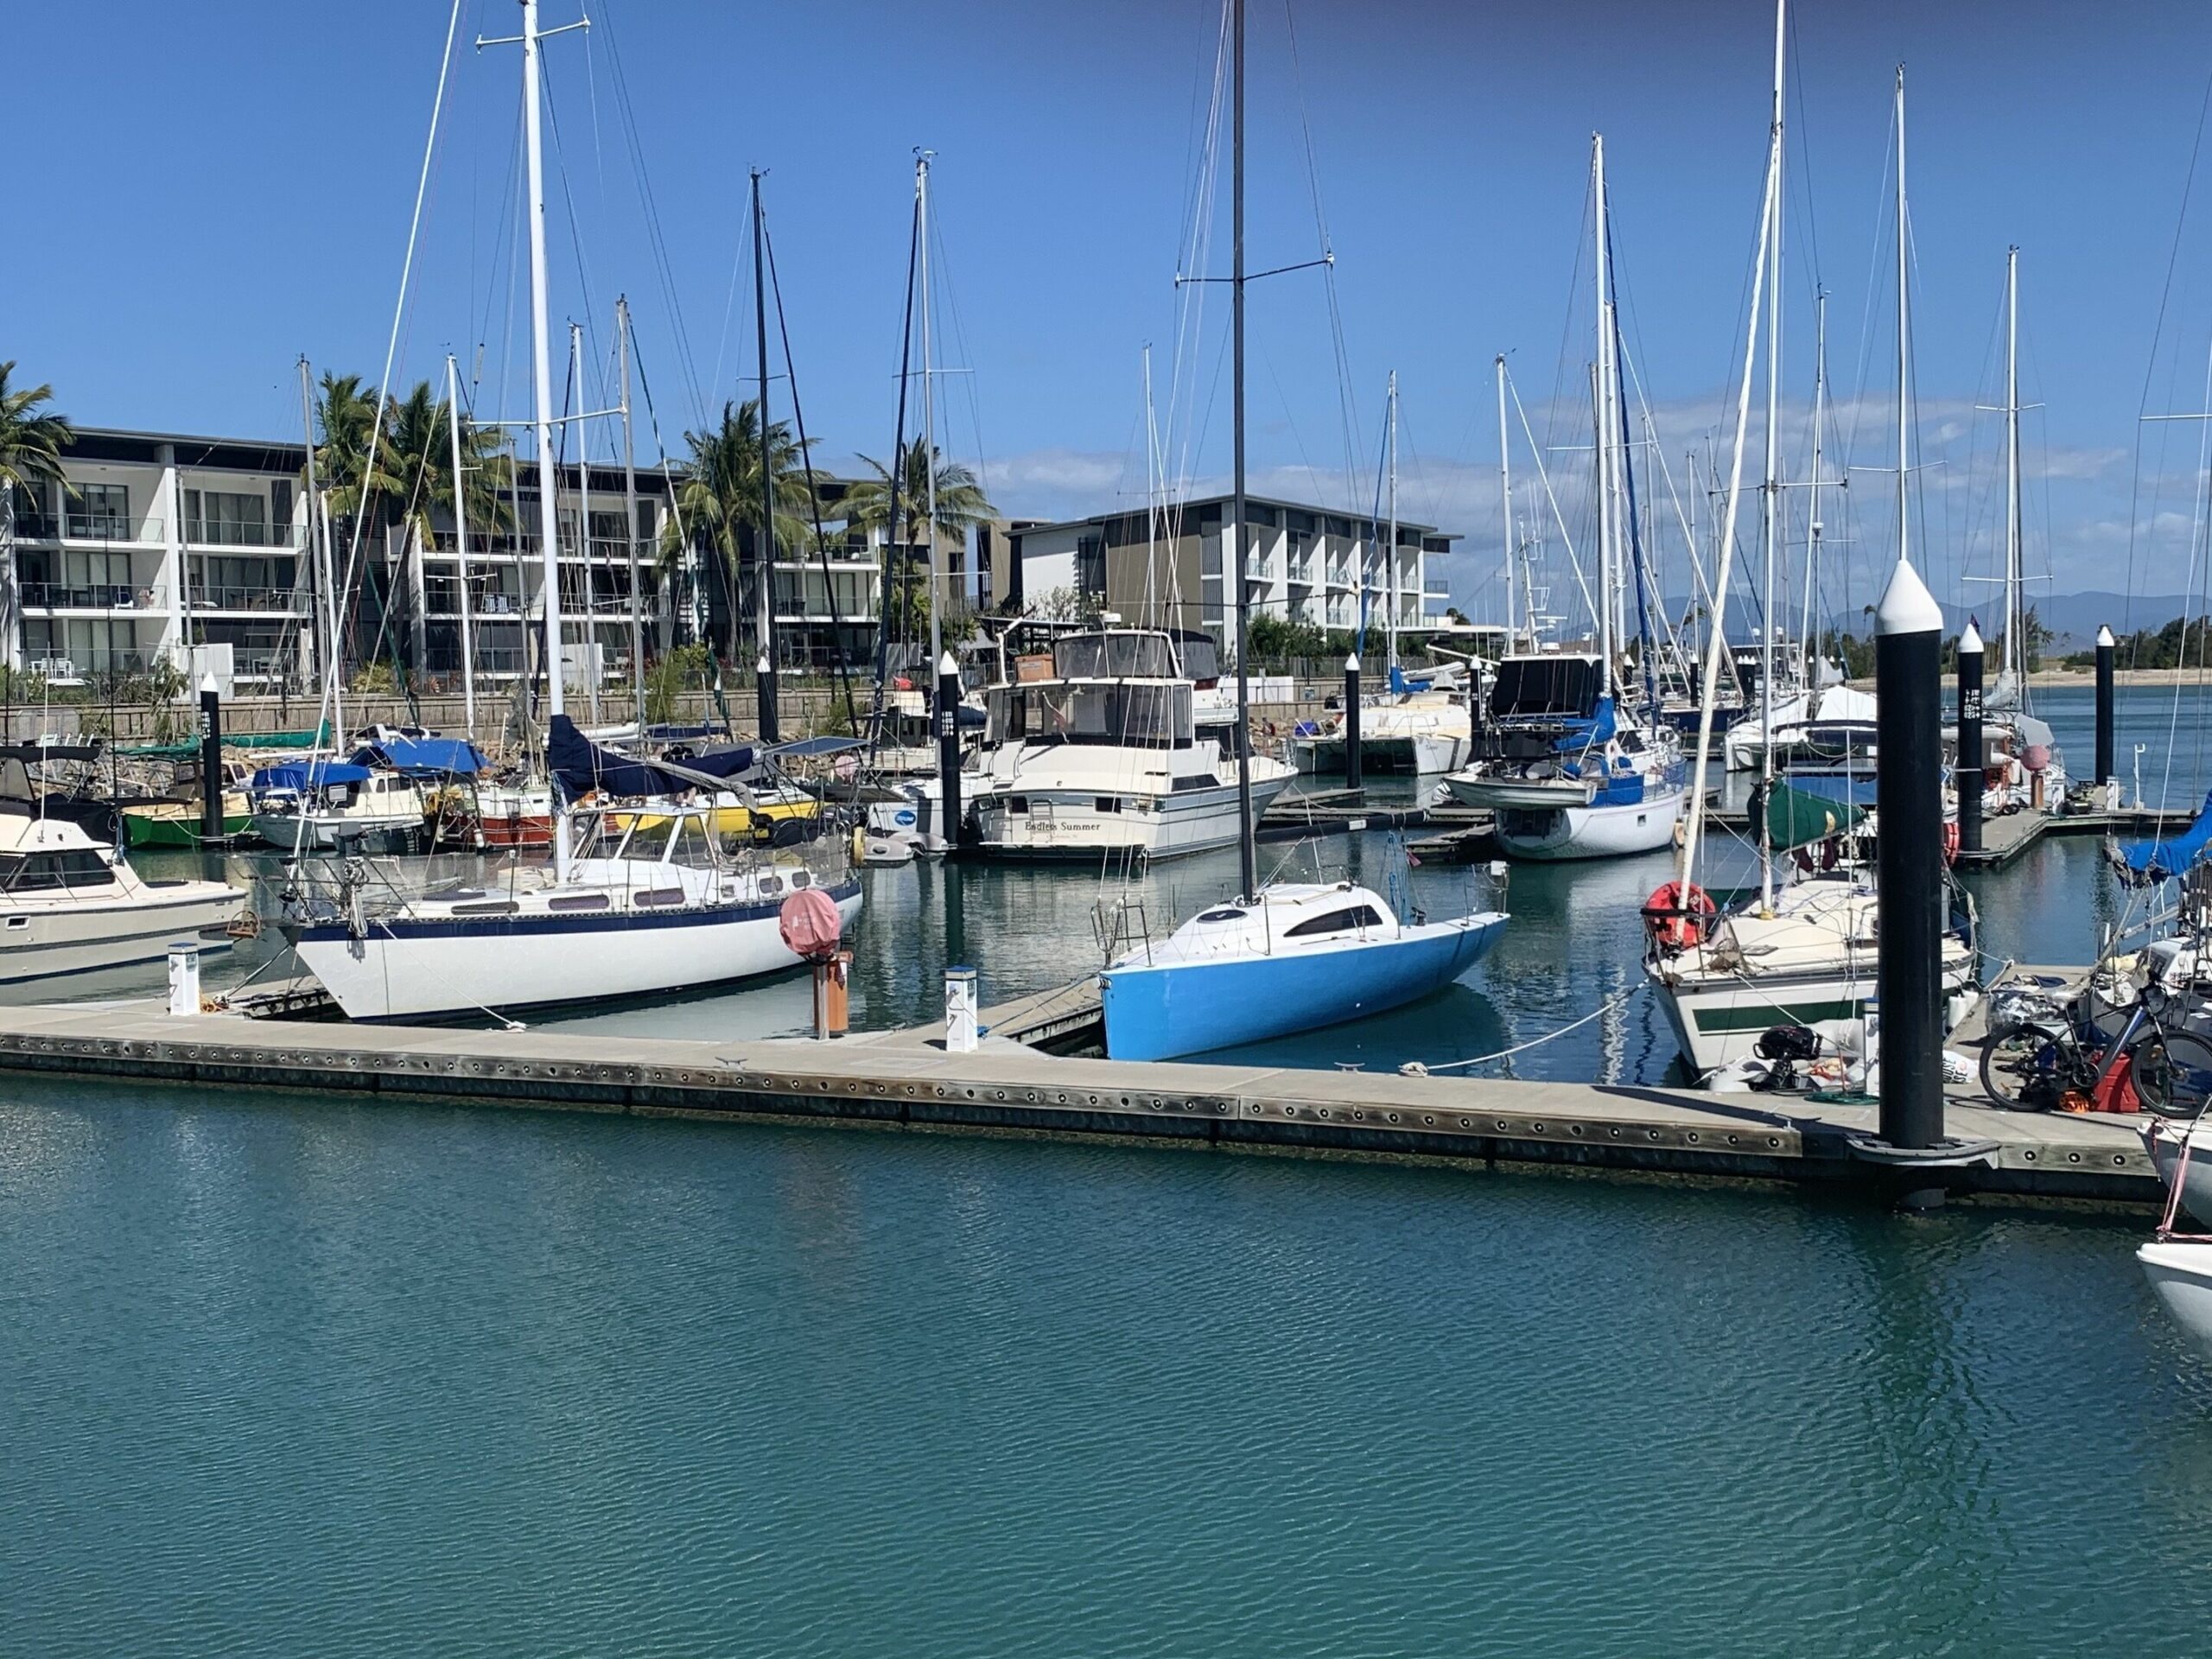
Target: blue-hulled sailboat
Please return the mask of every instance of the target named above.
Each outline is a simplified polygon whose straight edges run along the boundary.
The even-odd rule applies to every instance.
[[[1239,768],[1240,898],[1202,912],[1161,944],[1143,942],[1113,961],[1101,976],[1108,1056],[1118,1059],[1162,1059],[1263,1040],[1373,1014],[1414,1001],[1449,985],[1484,955],[1508,918],[1494,911],[1433,923],[1414,910],[1407,920],[1384,895],[1358,884],[1259,883],[1249,772]],[[1232,276],[1234,508],[1237,710],[1236,741],[1249,748],[1243,347],[1243,0],[1235,0],[1233,157],[1237,222]]]

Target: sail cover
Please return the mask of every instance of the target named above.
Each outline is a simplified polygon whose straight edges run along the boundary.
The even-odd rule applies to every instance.
[[[2212,793],[2209,795],[2195,822],[2181,834],[2117,844],[2116,859],[2125,872],[2145,883],[2156,883],[2182,874],[2205,855],[2208,846],[2212,846]]]
[[[709,784],[734,778],[753,767],[754,750],[742,747],[694,757],[678,765],[634,760],[603,748],[584,737],[567,715],[556,715],[550,721],[547,753],[549,766],[565,794],[572,799],[594,790],[616,797],[639,797],[664,793],[684,793]]]
[[[1872,779],[1864,779],[1863,799],[1856,780],[1847,777],[1810,779],[1777,778],[1766,802],[1766,820],[1770,845],[1777,852],[1783,852],[1854,830],[1866,820],[1874,793]]]
[[[471,776],[486,767],[487,759],[467,740],[430,736],[413,737],[393,735],[359,748],[351,758],[355,765],[385,764],[402,772],[418,775]]]

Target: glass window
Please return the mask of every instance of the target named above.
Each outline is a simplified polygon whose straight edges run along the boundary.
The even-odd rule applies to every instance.
[[[1381,925],[1381,918],[1371,906],[1361,905],[1326,914],[1297,924],[1286,931],[1285,938],[1310,937],[1342,932]]]
[[[115,879],[107,861],[97,850],[84,850],[0,856],[0,887],[12,893],[107,885]]]

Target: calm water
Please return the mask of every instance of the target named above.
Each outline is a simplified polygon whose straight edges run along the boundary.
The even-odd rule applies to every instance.
[[[1278,1655],[2196,1652],[2203,1646],[2202,1517],[2212,1507],[2212,1373],[2177,1341],[2131,1261],[2138,1220],[1961,1211],[1911,1224],[1806,1195],[1099,1148],[234,1097],[0,1081],[0,1654]],[[1267,1051],[1300,1065],[1479,1055],[1558,1027],[1637,983],[1638,899],[1669,873],[1667,857],[1513,872],[1505,939],[1465,983],[1422,1007]],[[874,1025],[931,1018],[947,958],[979,963],[992,996],[1064,982],[1092,964],[1090,874],[871,871],[855,1000]],[[2120,905],[2090,841],[2058,841],[1978,886],[1993,953],[2083,959]],[[1671,1061],[1656,1011],[1642,995],[1512,1064],[1522,1076],[1654,1077]],[[791,982],[563,1022],[718,1037],[798,1027],[806,989]],[[1163,867],[1143,887],[1162,926],[1235,885],[1234,857]],[[1438,912],[1483,900],[1477,875],[1425,866],[1415,896]],[[1391,849],[1375,835],[1321,843],[1320,859],[1382,882]],[[2086,771],[2089,726],[2047,697],[2044,711]]]
[[[2197,1653],[2203,1646],[2202,1519],[2212,1502],[2212,1383],[2148,1300],[2122,1224],[1958,1214],[1914,1224],[1785,1195],[1106,1149],[151,1094],[11,1084],[1,1109],[0,1650],[13,1654],[1253,1655]]]

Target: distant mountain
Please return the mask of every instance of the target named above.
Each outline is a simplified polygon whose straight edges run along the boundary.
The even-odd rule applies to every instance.
[[[2133,595],[2102,590],[2038,595],[2031,588],[2031,602],[2053,636],[2051,650],[2061,652],[2089,647],[2100,626],[2110,626],[2116,635],[2158,627],[2185,613],[2202,613],[2206,604],[2187,594]],[[1947,632],[1962,631],[1970,614],[1978,620],[1985,634],[1995,633],[1993,594],[1991,601],[1971,604],[1942,602]],[[1838,612],[1830,616],[1827,626],[1847,633],[1866,635],[1871,625],[1867,616]],[[1748,632],[1739,608],[1732,602],[1729,632],[1732,638],[1742,637]],[[1688,599],[1669,600],[1669,613],[1679,620],[1691,606]]]

